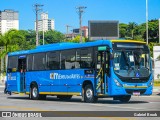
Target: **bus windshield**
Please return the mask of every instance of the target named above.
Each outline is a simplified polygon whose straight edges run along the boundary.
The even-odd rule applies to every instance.
[[[133,49],[135,50],[127,49],[120,49],[122,50],[118,49],[120,50],[114,50],[114,70],[117,75],[123,77],[147,77],[149,76],[151,72],[150,63],[149,58],[150,60],[149,54],[149,50],[139,49]]]

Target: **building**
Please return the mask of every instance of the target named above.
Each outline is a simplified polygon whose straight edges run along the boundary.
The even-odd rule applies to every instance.
[[[19,30],[19,20],[18,16],[19,18],[19,13],[17,11],[11,10],[5,9],[7,10],[1,11],[0,12],[0,33],[4,34],[6,32],[11,29],[15,29]]]
[[[38,20],[38,31],[43,31],[54,30],[55,28],[54,19],[49,19],[48,17],[48,13],[41,13],[40,20]],[[35,31],[36,29],[36,21],[35,23]]]
[[[73,28],[72,33],[70,33],[66,34],[66,38],[71,39],[75,38],[77,35],[80,35],[79,30],[80,32],[80,29],[78,28],[75,29],[74,30]],[[82,36],[86,38],[88,38],[88,27],[86,26],[82,26],[82,29],[81,27],[82,31]]]
[[[88,38],[88,27],[86,26],[82,26],[81,30],[82,28],[82,36],[86,38]],[[79,34],[79,28],[75,29],[73,29],[73,34]]]

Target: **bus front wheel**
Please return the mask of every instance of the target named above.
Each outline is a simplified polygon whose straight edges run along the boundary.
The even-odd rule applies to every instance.
[[[86,103],[90,103],[97,102],[97,98],[98,97],[94,96],[94,93],[92,85],[88,84],[90,85],[86,85],[84,89],[84,100]]]

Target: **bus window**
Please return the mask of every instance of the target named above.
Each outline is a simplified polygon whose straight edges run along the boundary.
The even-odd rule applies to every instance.
[[[76,57],[75,68],[80,68],[80,52],[79,48],[76,52]]]
[[[68,50],[66,51],[62,51],[61,54],[61,69],[74,69],[75,67],[75,50]]]
[[[81,68],[91,68],[92,66],[92,62],[93,64],[92,60],[93,62],[92,55],[93,49],[91,48],[85,48],[87,49],[82,49],[81,52]]]
[[[33,55],[31,54],[27,56],[27,71],[31,71],[32,70],[33,62]]]
[[[37,53],[39,54],[34,54],[34,65],[33,70],[44,70],[45,68],[45,60],[46,62],[45,57],[46,59],[45,53]]]
[[[46,66],[48,70],[56,70],[60,69],[60,63],[59,59],[60,55],[59,57],[59,52],[51,52],[47,53],[47,66]]]
[[[8,67],[7,71],[10,72],[16,72],[17,71],[18,63],[18,57],[16,56],[11,56],[13,57],[8,57]]]

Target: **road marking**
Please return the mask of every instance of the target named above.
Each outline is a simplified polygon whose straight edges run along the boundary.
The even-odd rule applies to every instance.
[[[28,111],[26,110],[31,111],[48,111],[43,109],[37,108],[29,108],[25,107],[11,106],[0,106],[0,109],[13,109],[22,110],[26,111],[24,110]]]
[[[129,109],[142,110],[146,110],[148,108],[141,108],[129,107],[116,106],[108,106],[107,104],[107,107],[110,107],[124,109]],[[102,104],[89,104],[92,105],[102,107],[104,107],[104,104],[100,105]],[[155,111],[160,109],[148,109],[151,110],[155,110]]]

